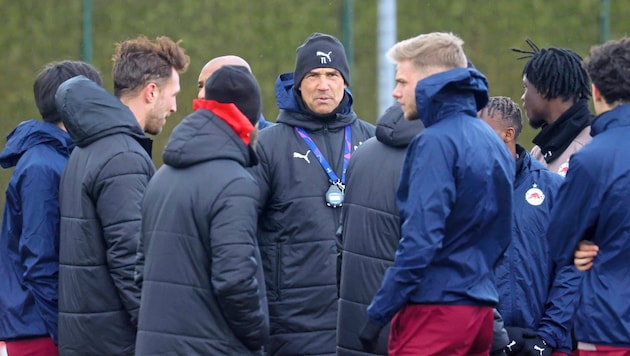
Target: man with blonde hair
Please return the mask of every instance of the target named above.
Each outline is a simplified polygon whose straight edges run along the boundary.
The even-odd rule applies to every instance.
[[[397,64],[396,85],[393,93],[408,120],[421,119],[426,129],[412,141],[407,151],[397,195],[397,203],[401,219],[401,238],[394,263],[386,273],[381,287],[368,308],[368,320],[360,335],[364,348],[370,349],[381,328],[391,320],[388,353],[398,355],[437,354],[460,355],[488,355],[492,341],[493,325],[493,307],[499,302],[492,269],[510,242],[512,203],[512,184],[515,168],[514,160],[505,146],[489,126],[475,116],[488,102],[487,80],[480,72],[467,66],[468,61],[462,48],[463,40],[450,33],[429,33],[399,42],[389,51],[388,56]]]

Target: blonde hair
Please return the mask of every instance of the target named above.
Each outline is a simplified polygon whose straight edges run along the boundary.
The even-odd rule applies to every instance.
[[[433,67],[449,69],[456,68],[466,68],[468,62],[462,47],[464,43],[462,39],[452,33],[432,32],[433,33],[424,34],[398,42],[388,51],[387,55],[389,59],[396,63],[410,59],[416,68],[421,69],[429,67]]]

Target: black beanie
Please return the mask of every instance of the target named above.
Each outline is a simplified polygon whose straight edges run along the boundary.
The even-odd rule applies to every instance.
[[[298,88],[306,73],[316,68],[334,68],[340,72],[345,82],[349,87],[350,79],[350,72],[343,45],[339,40],[332,36],[320,33],[312,33],[301,46],[297,48],[297,55],[294,73],[294,79],[295,87]]]
[[[212,100],[222,103],[233,103],[239,110],[243,114],[248,118],[252,125],[256,125],[261,114],[261,94],[259,86],[253,74],[244,66],[230,65],[224,65],[215,71],[208,79],[205,84],[205,99]]]

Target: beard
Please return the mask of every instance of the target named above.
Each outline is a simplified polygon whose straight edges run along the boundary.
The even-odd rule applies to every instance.
[[[543,120],[533,118],[529,118],[528,121],[529,125],[534,129],[540,129],[547,123]]]
[[[419,119],[419,115],[416,109],[412,111],[410,111],[404,112],[404,116],[405,120],[410,121],[417,120]]]

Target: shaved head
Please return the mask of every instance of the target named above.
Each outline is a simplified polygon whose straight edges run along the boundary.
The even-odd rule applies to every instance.
[[[245,66],[251,73],[251,68],[247,61],[240,57],[233,55],[226,55],[224,56],[217,57],[209,61],[202,69],[199,75],[198,80],[198,86],[199,90],[197,98],[202,99],[205,97],[205,91],[204,86],[206,81],[216,70],[225,65],[232,65]]]

